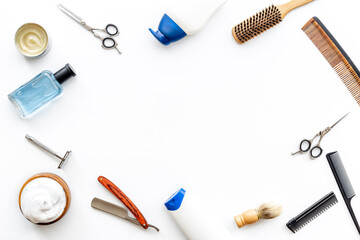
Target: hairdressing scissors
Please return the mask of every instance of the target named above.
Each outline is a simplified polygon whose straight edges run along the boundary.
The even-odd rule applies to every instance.
[[[310,155],[312,159],[314,159],[320,157],[323,151],[321,147],[320,148],[320,143],[325,135],[335,126],[343,119],[350,113],[348,113],[341,118],[335,123],[331,126],[326,128],[315,135],[311,140],[305,139],[300,142],[299,151],[290,154],[294,155],[299,153],[301,154],[309,151],[310,149]],[[313,141],[317,138],[319,138],[319,139],[316,145],[312,147],[312,145]]]
[[[113,24],[108,24],[104,29],[94,28],[93,28],[88,25],[78,16],[60,4],[58,6],[60,10],[61,10],[71,18],[77,22],[86,29],[92,33],[95,37],[100,39],[102,42],[102,47],[105,49],[116,49],[121,55],[121,51],[117,48],[118,43],[115,41],[113,37],[119,34],[118,28]],[[104,37],[98,34],[97,35],[97,31],[100,31],[106,34],[107,36],[108,37]]]

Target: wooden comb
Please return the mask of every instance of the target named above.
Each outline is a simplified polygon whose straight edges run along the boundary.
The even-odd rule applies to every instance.
[[[313,17],[306,23],[302,29],[319,50],[344,83],[348,89],[359,105],[360,105],[360,73],[359,71],[350,58],[332,35],[323,24],[317,17]]]
[[[242,44],[274,26],[282,21],[289,12],[294,9],[301,6],[313,1],[314,0],[293,0],[285,4],[275,6],[273,5],[256,14],[244,21],[232,28],[232,32],[233,36],[238,43]]]

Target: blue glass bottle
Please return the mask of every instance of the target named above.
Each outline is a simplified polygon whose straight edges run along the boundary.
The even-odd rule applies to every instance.
[[[8,95],[9,100],[14,104],[22,118],[29,118],[37,112],[43,108],[62,94],[63,89],[61,84],[71,77],[73,77],[76,75],[72,67],[68,63],[65,66],[54,74],[50,71],[46,70],[42,72],[34,78],[17,89],[13,92]]]

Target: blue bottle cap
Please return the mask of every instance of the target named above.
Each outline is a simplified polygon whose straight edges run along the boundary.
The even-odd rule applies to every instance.
[[[159,24],[158,29],[156,32],[150,28],[149,29],[149,30],[154,36],[156,38],[164,45],[168,45],[172,42],[174,42],[179,40],[183,38],[187,35],[167,14],[164,14]]]
[[[170,211],[175,211],[179,209],[181,205],[186,191],[182,188],[181,188],[170,197],[165,203],[166,208]]]

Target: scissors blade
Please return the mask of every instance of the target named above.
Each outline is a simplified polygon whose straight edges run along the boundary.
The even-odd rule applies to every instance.
[[[346,114],[335,123],[329,128],[331,129],[336,125],[347,116],[350,112]]]
[[[84,21],[81,19],[83,18],[81,18],[65,7],[63,5],[59,4],[58,3],[58,8],[71,18],[80,24],[83,25]]]

